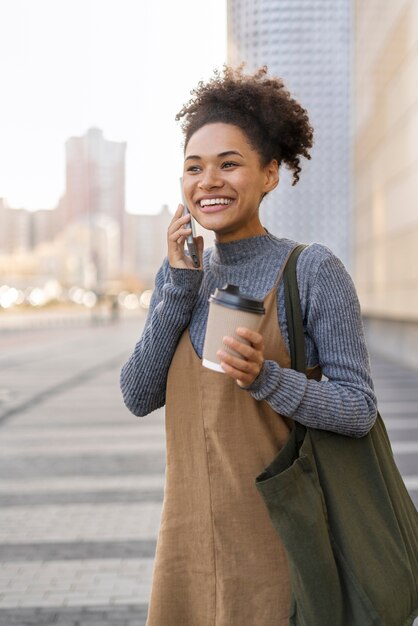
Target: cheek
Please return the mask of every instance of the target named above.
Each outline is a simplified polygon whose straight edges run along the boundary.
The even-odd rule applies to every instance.
[[[191,205],[192,203],[193,192],[192,188],[190,184],[185,184],[183,185],[184,195],[185,199],[188,205]]]

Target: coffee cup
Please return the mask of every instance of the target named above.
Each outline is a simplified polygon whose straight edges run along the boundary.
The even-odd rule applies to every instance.
[[[239,326],[259,331],[265,310],[263,302],[241,293],[237,285],[227,284],[223,287],[215,290],[209,299],[209,313],[203,351],[202,366],[221,373],[225,373],[221,366],[216,352],[220,349],[239,358],[244,358],[240,354],[228,346],[223,341],[223,337],[230,336],[245,344],[250,345],[247,340],[237,335],[235,331]]]

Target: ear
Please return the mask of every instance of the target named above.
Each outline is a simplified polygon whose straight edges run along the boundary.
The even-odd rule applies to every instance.
[[[279,182],[279,165],[277,159],[272,159],[265,167],[265,179],[264,192],[267,193],[271,191],[276,188]]]

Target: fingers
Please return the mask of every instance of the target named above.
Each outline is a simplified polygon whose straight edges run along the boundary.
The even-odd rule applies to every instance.
[[[264,349],[264,345],[263,338],[261,334],[253,330],[244,327],[240,327],[236,329],[236,334],[250,342],[257,350]]]
[[[185,251],[185,242],[187,238],[192,232],[190,225],[191,218],[190,214],[183,215],[184,206],[180,203],[168,228],[167,234],[168,250],[168,257],[171,267],[194,269],[202,269],[202,264],[203,248],[204,244],[203,237],[196,237],[195,240],[200,262],[199,268],[195,267],[189,255]]]
[[[226,345],[234,350],[244,357],[245,359],[257,362],[263,360],[264,346],[263,336],[258,333],[249,329],[243,328],[236,329],[236,334],[249,342],[250,343],[244,343],[238,339],[233,337],[224,337],[223,340]]]
[[[190,221],[190,215],[182,215],[183,211],[183,205],[180,204],[177,209],[169,226],[167,233],[168,255],[169,262],[171,266],[180,268],[187,267],[187,262],[185,258],[184,248],[184,244],[187,237],[193,231],[187,225]]]
[[[182,215],[183,209],[183,205],[180,204],[169,226],[168,231],[168,242],[178,243],[180,245],[184,244],[186,238],[192,231],[192,229],[186,225],[190,223],[191,217],[189,214],[185,215]]]
[[[231,365],[231,357],[225,352],[224,355],[217,353],[221,360],[221,366],[225,373],[226,374],[233,379],[241,386],[246,386],[251,385],[258,376],[261,370],[262,365],[256,364],[255,363],[251,364],[239,359],[234,363],[241,361],[238,366]],[[246,371],[243,370],[244,367]]]
[[[217,353],[223,369],[231,378],[235,379],[240,386],[246,386],[252,384],[259,374],[264,362],[264,346],[263,337],[258,333],[249,329],[243,328],[236,329],[236,334],[250,342],[250,345],[244,343],[233,337],[224,337],[223,342],[230,348],[235,351],[239,355],[230,354],[224,350],[219,350]]]
[[[231,354],[224,350],[219,350],[217,353],[218,355],[226,364],[235,369],[245,373],[259,373],[264,359],[257,357],[256,360],[250,360]]]

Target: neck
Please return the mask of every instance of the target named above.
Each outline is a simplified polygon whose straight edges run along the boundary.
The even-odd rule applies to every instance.
[[[215,234],[215,239],[217,243],[227,243],[240,240],[267,234],[267,232],[260,222],[252,225],[249,225],[239,231],[223,232],[219,232]]]
[[[228,242],[220,242],[215,240],[214,250],[211,259],[212,264],[217,265],[226,265],[231,266],[249,263],[257,263],[261,256],[264,257],[269,254],[271,247],[276,245],[273,240],[271,235],[266,231],[262,232],[264,233],[246,238],[232,240]]]

